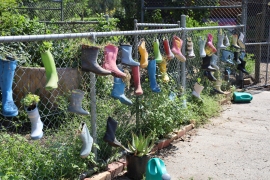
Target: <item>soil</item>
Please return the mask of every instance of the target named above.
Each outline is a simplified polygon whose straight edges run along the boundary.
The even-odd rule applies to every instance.
[[[176,140],[168,147],[159,151],[155,156],[160,158],[165,162],[167,171],[171,176],[172,180],[233,180],[270,180],[270,145],[269,141],[270,137],[270,117],[270,91],[264,90],[265,91],[253,90],[248,91],[253,95],[253,99],[250,103],[232,104],[223,106],[223,110],[219,117],[211,118],[207,124],[188,132],[188,134],[181,138]],[[129,180],[124,176],[124,172],[119,177],[114,179]]]

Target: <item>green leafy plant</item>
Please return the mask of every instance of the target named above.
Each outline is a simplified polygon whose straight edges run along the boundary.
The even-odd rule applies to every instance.
[[[26,95],[25,98],[22,99],[21,102],[27,109],[28,110],[33,110],[36,106],[39,101],[40,101],[40,97],[37,95],[30,93]]]
[[[52,42],[48,41],[43,41],[41,45],[39,47],[40,52],[42,53],[48,50],[51,50],[52,46]]]
[[[132,143],[128,143],[128,147],[131,153],[135,155],[140,157],[142,156],[149,155],[151,151],[154,146],[154,144],[153,137],[149,135],[147,136],[142,135],[141,131],[140,134],[137,136],[136,134],[132,133]]]

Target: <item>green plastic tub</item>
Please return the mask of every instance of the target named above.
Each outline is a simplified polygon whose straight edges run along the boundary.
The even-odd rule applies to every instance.
[[[250,93],[242,92],[234,92],[233,95],[233,100],[234,102],[245,103],[249,103],[253,98],[253,97]]]

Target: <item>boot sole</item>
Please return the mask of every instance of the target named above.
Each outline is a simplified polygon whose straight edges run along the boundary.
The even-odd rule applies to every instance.
[[[18,111],[12,114],[5,114],[4,111],[2,115],[5,117],[13,117],[18,115]]]
[[[32,140],[38,140],[42,138],[43,136],[43,131],[39,136],[31,137]]]

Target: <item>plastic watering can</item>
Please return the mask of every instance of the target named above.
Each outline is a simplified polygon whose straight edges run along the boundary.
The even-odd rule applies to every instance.
[[[242,92],[234,92],[233,95],[233,101],[236,102],[245,103],[250,102],[253,98],[253,97],[250,93]]]
[[[153,158],[149,160],[146,167],[146,180],[171,180],[171,178],[169,174],[167,173],[166,168],[164,163],[161,159],[157,158]]]

